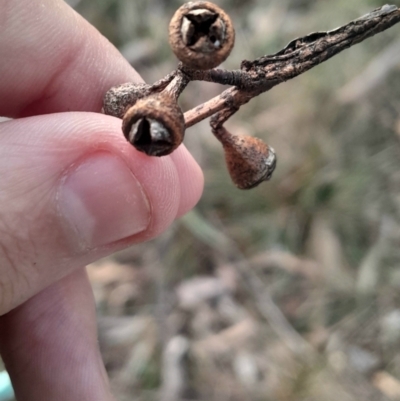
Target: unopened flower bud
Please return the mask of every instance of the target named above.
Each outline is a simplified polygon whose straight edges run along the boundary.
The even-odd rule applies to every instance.
[[[168,155],[180,145],[183,140],[185,128],[184,118],[181,110],[174,99],[166,94],[161,93],[138,100],[124,115],[122,129],[127,140],[138,150],[152,156],[161,156]]]
[[[196,69],[210,69],[215,67],[222,63],[228,56],[233,48],[235,36],[233,25],[228,15],[220,8],[214,4],[206,1],[197,1],[187,3],[182,6],[176,11],[170,23],[169,30],[169,39],[171,47],[178,59],[183,62],[184,66]]]
[[[219,128],[223,135],[217,135],[224,148],[226,164],[232,180],[239,189],[250,189],[255,187],[264,181],[269,180],[276,167],[276,158],[275,151],[260,139],[249,136],[241,135],[232,135],[224,128]]]
[[[102,110],[104,114],[114,116],[122,119],[127,109],[134,105],[138,99],[148,95],[150,89],[150,85],[142,83],[141,84],[131,83],[126,83],[113,87],[105,94],[103,102],[103,108]]]

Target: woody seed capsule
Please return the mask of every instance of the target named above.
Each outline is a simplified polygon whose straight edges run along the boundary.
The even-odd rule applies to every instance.
[[[270,147],[260,139],[243,135],[232,135],[223,127],[218,129],[218,132],[214,132],[219,140],[222,144],[224,149],[226,164],[232,180],[239,189],[250,189],[258,186],[261,182],[269,180],[276,167],[276,157],[274,149]]]
[[[183,62],[184,66],[196,69],[210,69],[215,67],[222,63],[228,56],[233,48],[235,36],[233,25],[228,15],[220,8],[214,4],[206,1],[188,2],[178,9],[171,20],[169,28],[169,39],[171,47],[178,59]]]
[[[125,137],[136,149],[151,156],[163,156],[169,154],[179,146],[183,140],[185,127],[183,114],[175,100],[165,93],[153,95],[137,100],[136,104],[129,109],[125,114],[123,120],[122,129]]]

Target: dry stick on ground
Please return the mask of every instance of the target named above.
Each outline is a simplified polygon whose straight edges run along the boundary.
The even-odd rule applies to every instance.
[[[371,60],[364,70],[338,90],[336,98],[340,103],[345,104],[354,103],[365,97],[379,86],[393,70],[397,68],[400,63],[400,42],[398,38],[396,38]]]
[[[207,244],[212,245],[214,250],[234,269],[238,276],[242,287],[249,295],[253,302],[255,307],[259,314],[269,325],[276,334],[295,355],[307,363],[316,359],[317,355],[315,350],[296,330],[290,323],[274,301],[260,274],[252,263],[240,252],[238,244],[226,235],[214,225],[201,219],[196,212],[192,211],[181,219],[182,223],[190,230],[201,225],[203,234],[199,238]]]

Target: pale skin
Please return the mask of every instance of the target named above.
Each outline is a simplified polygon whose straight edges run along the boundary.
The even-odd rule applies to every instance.
[[[201,196],[203,181],[201,170],[184,147],[180,146],[173,154],[162,158],[149,157],[136,151],[122,136],[120,120],[99,114],[104,93],[112,86],[129,81],[140,82],[141,78],[112,45],[86,21],[60,0],[12,0],[0,2],[0,115],[15,119],[0,124],[0,286],[0,352],[10,374],[19,401],[113,400],[97,344],[95,307],[91,289],[83,266],[132,244],[144,241],[159,235],[177,218],[192,208]]]

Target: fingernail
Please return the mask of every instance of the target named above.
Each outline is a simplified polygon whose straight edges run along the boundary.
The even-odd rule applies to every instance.
[[[117,157],[108,153],[99,153],[82,162],[79,166],[71,170],[63,180],[58,193],[59,210],[69,226],[72,233],[76,235],[83,248],[87,249],[109,244],[142,232],[148,227],[150,220],[150,206],[142,187],[138,181],[125,163]]]

